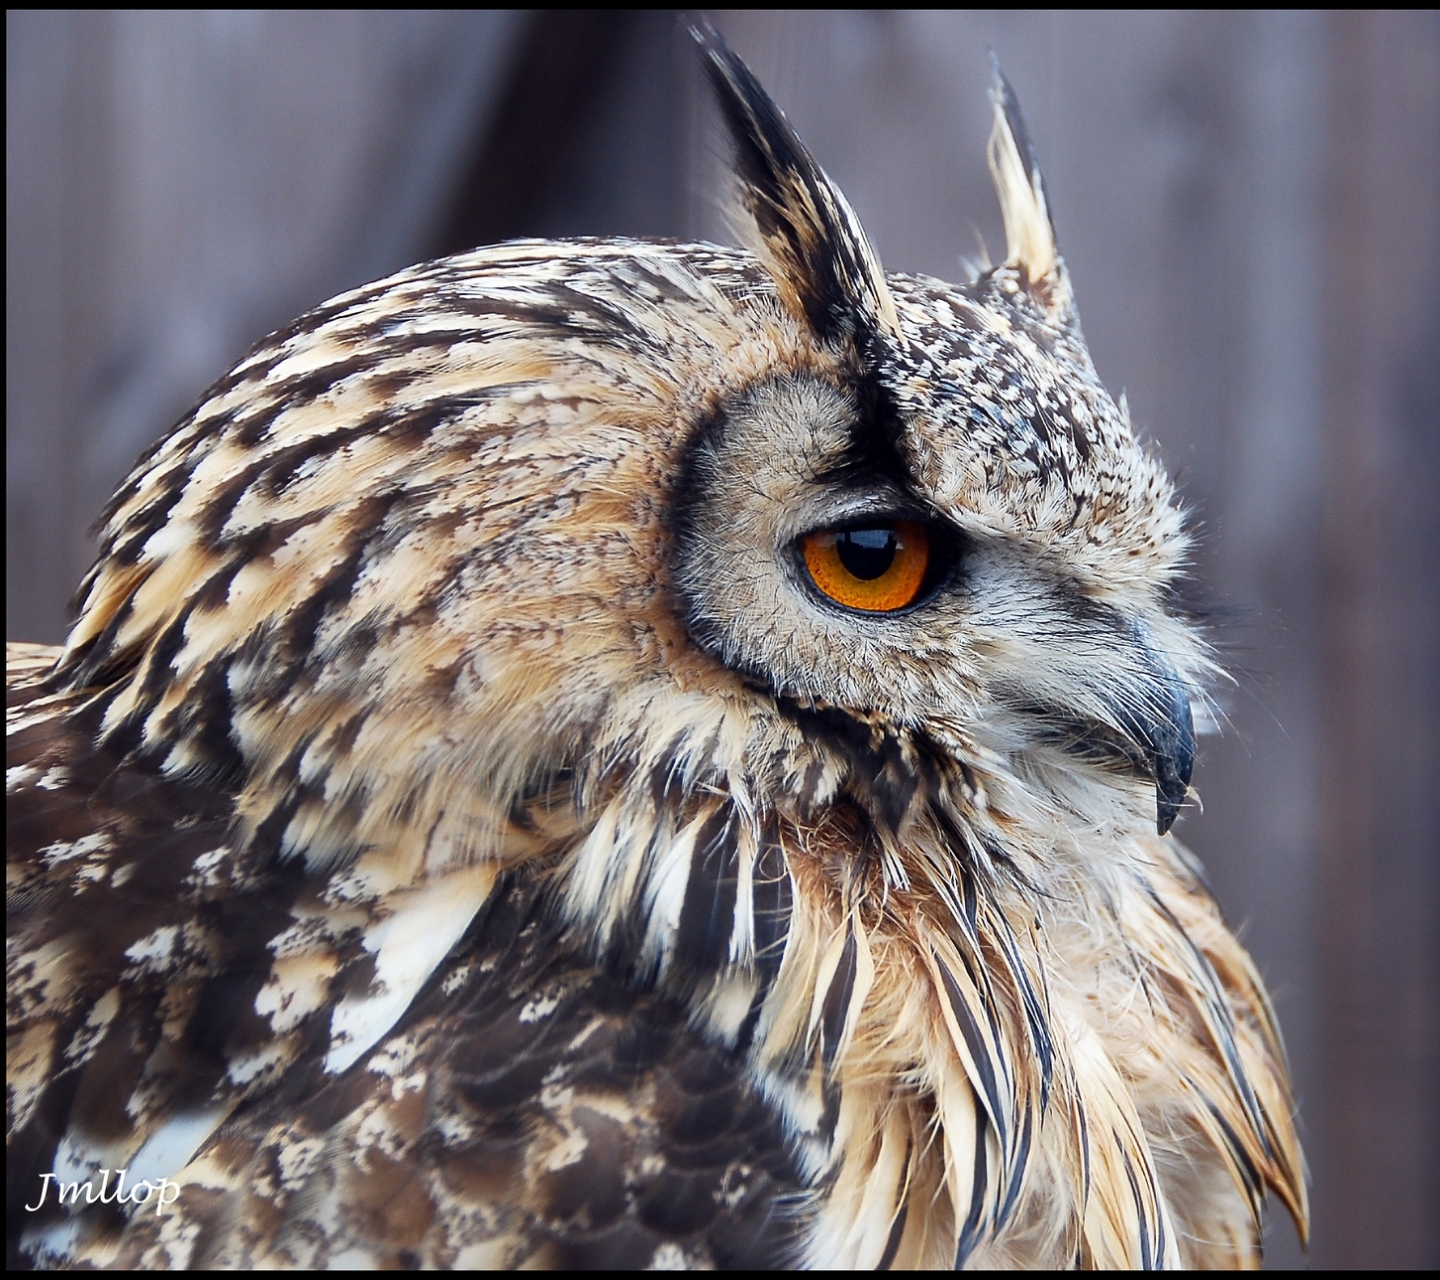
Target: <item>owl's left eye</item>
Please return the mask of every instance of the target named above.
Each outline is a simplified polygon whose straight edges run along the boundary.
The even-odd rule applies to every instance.
[[[820,531],[801,538],[800,548],[805,567],[816,588],[828,598],[848,608],[871,613],[893,612],[915,602],[927,579],[931,556],[930,536],[925,525],[915,521],[898,520],[866,526]]]

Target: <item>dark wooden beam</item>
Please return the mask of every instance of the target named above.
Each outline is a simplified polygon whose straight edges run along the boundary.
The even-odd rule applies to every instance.
[[[437,257],[514,237],[537,234],[548,196],[568,157],[569,145],[603,104],[610,74],[637,29],[643,10],[537,10],[530,16],[495,116],[459,189],[451,213],[433,247]]]
[[[1326,467],[1325,774],[1318,915],[1322,1107],[1310,1159],[1315,1169],[1315,1263],[1336,1268],[1419,1269],[1440,1265],[1440,760],[1440,318],[1440,23],[1434,13],[1350,11],[1330,14],[1326,326]]]

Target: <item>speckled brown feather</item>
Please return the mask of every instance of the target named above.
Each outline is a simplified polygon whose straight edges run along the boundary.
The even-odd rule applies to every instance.
[[[706,55],[733,131],[760,252],[629,241],[521,242],[424,265],[335,299],[260,344],[139,464],[114,500],[63,651],[11,646],[9,671],[9,1192],[12,1262],[52,1265],[1253,1265],[1267,1187],[1305,1223],[1304,1185],[1279,1041],[1260,980],[1168,829],[1189,782],[1192,713],[1214,673],[1204,643],[1166,605],[1188,545],[1171,487],[1091,368],[1012,94],[999,90],[992,156],[1011,242],[1006,263],[964,286],[884,275],[853,214],[743,66],[710,36]],[[944,555],[930,594],[893,617],[837,610],[808,585],[793,547],[806,530],[883,517],[927,520]],[[119,1166],[180,1184],[170,1214],[21,1209],[47,1171],[71,1180]]]

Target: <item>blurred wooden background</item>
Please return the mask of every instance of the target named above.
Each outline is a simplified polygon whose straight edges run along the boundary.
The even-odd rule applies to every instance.
[[[1435,13],[736,12],[713,15],[850,197],[890,269],[955,277],[978,243],[1004,244],[985,168],[987,49],[996,50],[1028,113],[1096,364],[1177,473],[1202,537],[1196,587],[1235,677],[1225,734],[1206,742],[1197,778],[1205,809],[1182,826],[1273,985],[1294,1062],[1315,1192],[1314,1266],[1433,1267],[1440,1263],[1440,751],[1440,20]],[[262,333],[333,293],[425,257],[515,235],[648,234],[725,238],[721,145],[673,11],[205,13],[7,13],[7,637],[58,641],[67,599],[93,551],[87,528],[133,459]],[[1292,1231],[1281,1221],[1271,1230],[1271,1267],[1302,1262]]]

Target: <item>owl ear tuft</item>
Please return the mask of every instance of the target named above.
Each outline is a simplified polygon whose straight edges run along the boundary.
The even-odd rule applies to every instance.
[[[898,318],[880,263],[849,203],[809,153],[786,118],[749,69],[708,22],[690,29],[704,52],[704,63],[735,147],[735,165],[742,201],[756,232],[754,248],[773,277],[783,302],[825,342],[859,342],[882,333],[899,334]]]
[[[1069,309],[1068,279],[1058,248],[1039,166],[1014,93],[992,51],[991,57],[993,77],[990,94],[994,110],[994,121],[986,153],[1000,203],[1006,238],[1006,266],[1020,270],[1032,289],[1054,308]]]

